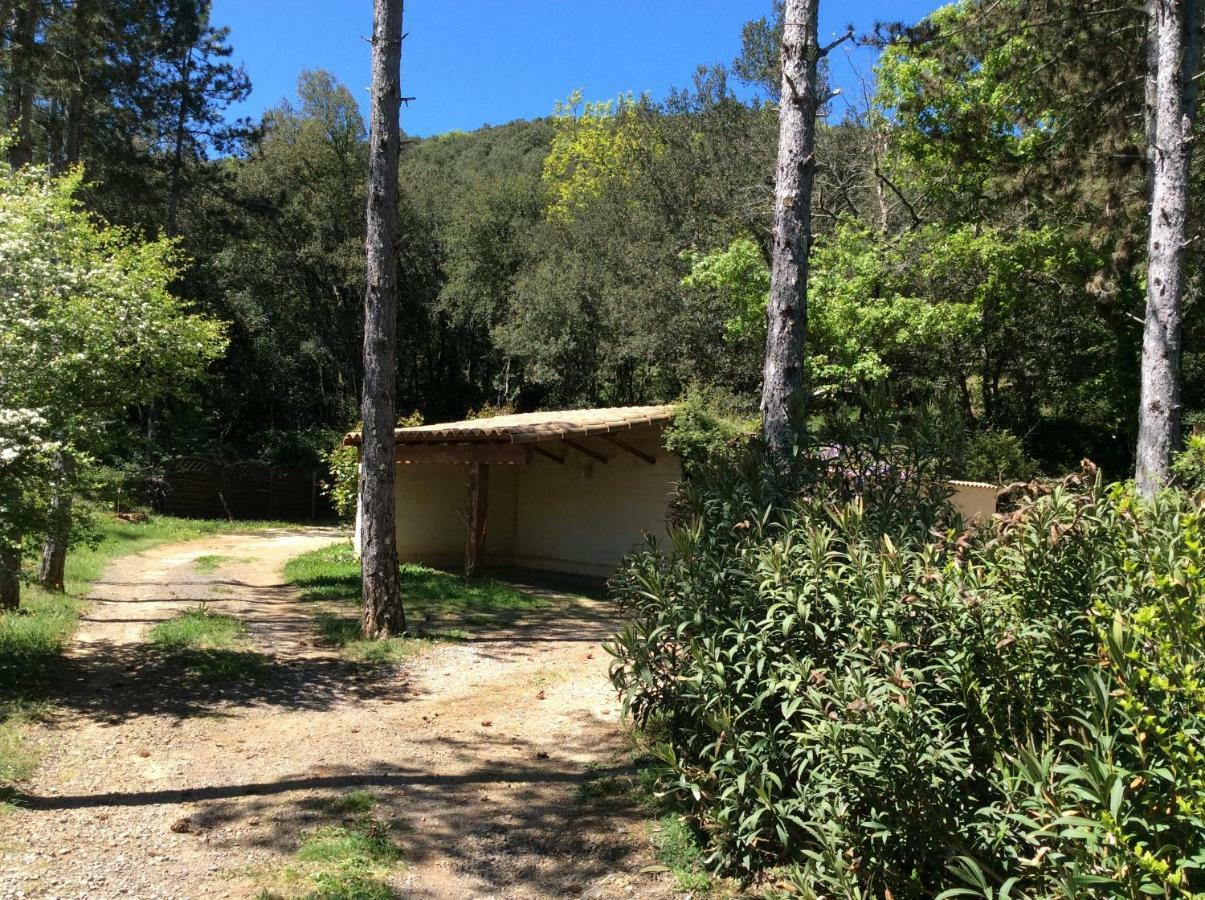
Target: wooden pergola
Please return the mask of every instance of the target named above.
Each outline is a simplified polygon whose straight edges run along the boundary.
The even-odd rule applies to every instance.
[[[661,405],[543,412],[507,415],[448,423],[399,428],[395,430],[395,458],[398,465],[432,464],[469,466],[465,566],[467,574],[478,575],[483,567],[490,470],[495,465],[528,465],[536,456],[564,465],[568,447],[601,464],[607,464],[614,452],[627,453],[652,466],[657,462],[653,456],[623,438],[624,431],[669,423],[673,416],[673,406]],[[345,436],[344,444],[358,446],[362,436],[355,431]]]

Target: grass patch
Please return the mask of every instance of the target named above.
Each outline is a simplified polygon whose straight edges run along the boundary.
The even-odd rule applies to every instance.
[[[546,607],[550,603],[547,599],[527,594],[508,584],[490,579],[466,580],[459,576],[414,564],[402,564],[401,569],[401,588],[408,616],[415,621],[450,618],[474,624],[487,624],[508,619],[518,612]],[[304,554],[291,560],[285,567],[285,578],[300,589],[302,599],[309,601],[330,601],[359,604],[361,584],[360,565],[350,544],[341,543]]]
[[[309,900],[390,900],[398,896],[386,881],[401,861],[400,850],[389,837],[388,828],[370,814],[377,799],[367,791],[357,790],[349,793],[335,803],[335,809],[355,815],[344,824],[319,828],[304,834],[295,856],[296,864],[287,867],[271,878],[272,887],[260,893],[261,900],[275,900],[286,897],[303,897]]]
[[[65,565],[65,593],[49,593],[32,584],[23,586],[20,610],[0,613],[0,735],[0,785],[28,776],[28,763],[8,765],[8,760],[29,759],[26,751],[21,750],[20,732],[28,717],[22,712],[30,699],[41,694],[57,666],[62,651],[74,633],[88,591],[112,558],[144,551],[156,545],[213,534],[263,529],[284,523],[212,521],[153,516],[142,522],[121,521],[104,512],[95,512],[91,528],[92,540],[71,546]]]
[[[581,783],[577,790],[577,799],[581,802],[618,796],[629,792],[631,786],[629,782],[616,776],[603,776],[590,779]]]
[[[13,703],[0,710],[0,784],[10,784],[24,780],[31,776],[38,762],[38,754],[23,740],[22,729],[35,716],[25,704]]]
[[[701,870],[704,852],[698,837],[690,825],[680,815],[666,814],[650,830],[650,837],[660,863],[668,868],[674,876],[677,889],[683,891],[708,891],[712,885],[712,879],[707,873]]]
[[[372,811],[378,803],[377,798],[369,791],[358,789],[350,792],[334,803],[336,809],[346,813],[363,815]]]
[[[196,558],[193,563],[194,569],[200,573],[212,573],[222,566],[232,563],[245,562],[250,560],[246,557],[236,557],[214,554],[206,554]]]
[[[325,642],[340,649],[345,656],[354,659],[377,663],[395,663],[414,657],[438,641],[452,642],[471,640],[466,632],[453,629],[438,629],[424,632],[422,637],[407,636],[377,640],[365,640],[361,638],[360,619],[326,613],[316,617],[316,626]]]
[[[23,593],[22,604],[19,611],[0,614],[0,697],[19,698],[50,675],[63,649],[73,633],[84,604],[73,594],[52,594],[36,588],[27,588]]]
[[[243,622],[235,617],[198,608],[184,612],[153,627],[148,635],[152,644],[174,658],[193,674],[207,682],[227,682],[262,679],[270,669],[270,660],[262,654],[246,649],[247,630]]]
[[[153,627],[149,634],[150,642],[164,650],[171,651],[186,649],[220,649],[233,647],[246,638],[246,626],[234,616],[216,613],[203,609],[193,609],[182,613]]]
[[[351,658],[387,663],[407,659],[436,641],[464,641],[473,639],[469,632],[457,627],[422,627],[420,623],[447,621],[457,624],[485,626],[511,620],[518,613],[547,606],[550,601],[523,592],[505,583],[487,579],[467,581],[461,577],[414,564],[404,564],[401,568],[401,590],[413,636],[366,642],[360,638],[358,617],[329,613],[316,617],[317,627],[323,639]],[[360,565],[350,544],[341,543],[304,554],[288,562],[284,569],[285,579],[300,589],[301,600],[333,603],[355,607],[360,605],[361,575]]]

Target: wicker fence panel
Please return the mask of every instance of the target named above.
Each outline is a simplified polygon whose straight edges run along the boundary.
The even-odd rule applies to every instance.
[[[241,462],[227,463],[199,457],[186,457],[171,461],[165,468],[162,491],[162,509],[166,514],[199,518],[226,518],[239,520],[270,519],[300,522],[331,518],[334,514],[329,499],[321,490],[321,472],[273,467],[261,462]]]

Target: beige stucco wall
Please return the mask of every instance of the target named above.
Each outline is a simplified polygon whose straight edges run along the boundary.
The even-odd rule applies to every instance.
[[[966,524],[981,523],[990,519],[996,511],[997,486],[988,483],[961,481],[950,481],[949,486],[952,491],[950,502]]]
[[[584,442],[609,458],[605,465],[559,442],[546,445],[567,458],[563,465],[535,454],[527,465],[495,465],[491,467],[486,535],[487,566],[514,566],[590,575],[609,575],[627,551],[642,541],[642,531],[663,537],[666,511],[681,473],[679,461],[660,447],[660,429],[647,428],[624,433],[622,438],[656,458],[654,466],[596,437]],[[427,463],[398,465],[396,483],[397,544],[400,559],[458,570],[464,563],[469,465]],[[951,502],[967,524],[988,519],[995,513],[996,486],[984,483],[951,481]]]
[[[536,454],[527,465],[495,465],[491,467],[486,536],[487,566],[515,566],[590,575],[608,575],[627,551],[642,541],[642,530],[663,536],[666,511],[681,472],[678,460],[660,448],[660,431],[654,427],[624,432],[621,438],[656,458],[653,465],[596,437],[582,442],[609,458],[605,465],[561,443],[547,445],[566,459],[563,465]],[[398,548],[401,559],[450,568],[463,566],[466,530],[468,466],[451,464],[404,464],[397,467],[396,499]]]

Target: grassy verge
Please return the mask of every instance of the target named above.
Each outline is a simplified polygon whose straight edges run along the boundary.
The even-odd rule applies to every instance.
[[[267,673],[271,661],[262,654],[246,649],[247,633],[245,625],[235,617],[197,608],[182,613],[155,626],[149,633],[151,643],[181,664],[189,672],[206,681],[221,682],[258,679]]]
[[[655,755],[655,746],[664,740],[660,726],[652,722],[646,730],[637,729],[631,733],[631,746],[608,766],[595,765],[588,768],[587,777],[578,787],[576,801],[583,804],[617,803],[640,808],[651,820],[647,826],[647,835],[657,863],[646,868],[645,872],[664,872],[673,878],[675,890],[697,897],[726,897],[742,895],[737,884],[731,880],[712,876],[706,869],[704,841],[682,809],[675,808],[658,790],[658,780],[664,768]],[[614,767],[621,764],[632,772],[612,774]]]
[[[23,726],[38,715],[44,704],[36,702],[74,630],[84,605],[83,598],[112,558],[146,550],[156,545],[218,533],[259,529],[278,523],[210,521],[154,516],[142,522],[126,522],[98,512],[93,543],[72,547],[66,562],[65,593],[49,593],[33,585],[23,586],[21,608],[18,612],[0,613],[0,786],[27,777],[34,763],[32,754],[20,739]]]
[[[260,900],[279,900],[302,897],[312,900],[389,900],[397,896],[387,880],[400,864],[401,853],[389,836],[388,827],[371,814],[377,800],[367,791],[358,790],[350,793],[335,803],[335,811],[343,814],[342,824],[318,828],[303,834],[293,863],[265,879],[269,885],[260,893]]]
[[[471,640],[471,634],[461,629],[425,629],[413,636],[375,640],[364,640],[360,633],[360,621],[358,617],[342,616],[332,613],[324,613],[317,616],[315,620],[317,629],[325,642],[338,648],[348,658],[381,663],[400,662],[417,654],[434,642],[454,642]]]
[[[195,570],[200,573],[211,573],[223,566],[232,563],[246,562],[250,560],[246,557],[236,557],[223,555],[209,554],[197,557],[194,561],[193,565]]]
[[[359,638],[358,617],[361,583],[360,565],[350,544],[338,544],[305,554],[290,561],[284,569],[286,580],[299,588],[302,600],[327,603],[335,610],[316,617],[317,627],[323,639],[353,657],[384,662],[398,661],[412,655],[431,641],[471,640],[470,627],[500,624],[525,611],[547,607],[549,600],[522,592],[506,583],[486,579],[467,581],[463,577],[412,564],[401,566],[401,589],[413,637],[367,642]]]

